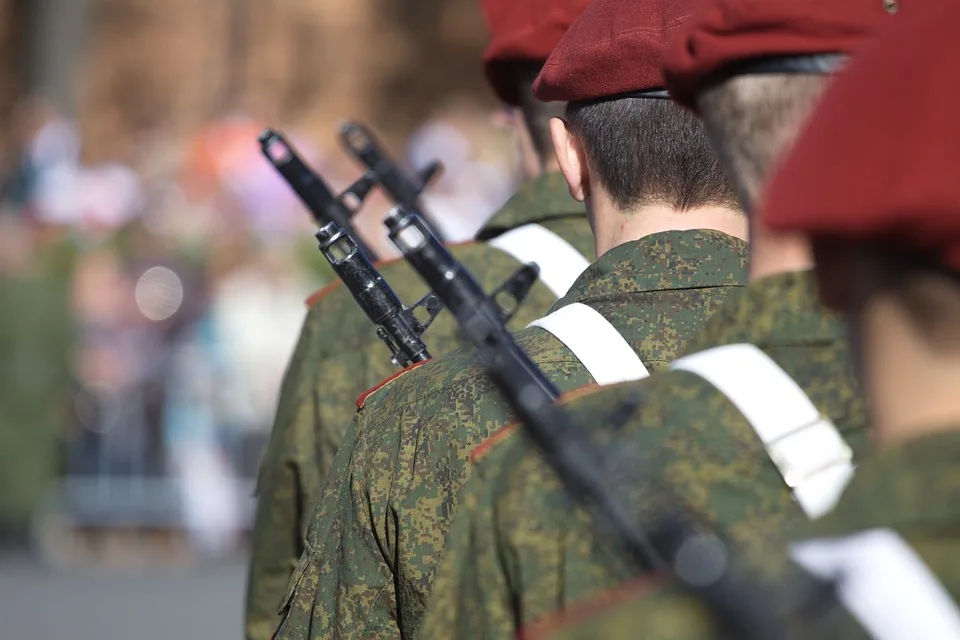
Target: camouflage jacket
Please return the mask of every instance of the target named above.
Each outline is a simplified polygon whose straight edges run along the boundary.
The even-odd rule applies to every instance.
[[[887,450],[873,452],[862,462],[836,509],[828,516],[805,528],[804,538],[837,538],[877,528],[889,528],[897,532],[921,558],[955,602],[960,603],[960,478],[957,465],[960,454],[960,430],[924,436]],[[579,604],[576,609],[524,634],[525,638],[560,640],[607,638],[635,638],[639,629],[644,629],[646,638],[683,640],[723,638],[698,602],[681,593],[670,585],[659,585],[649,579],[646,584],[634,584],[627,588],[599,595],[594,601]],[[867,637],[866,633],[843,608],[836,604],[825,610],[818,606],[817,615],[805,614],[788,618],[790,636],[797,638],[823,638],[853,640]],[[783,556],[783,546],[774,552]]]
[[[450,533],[445,557],[434,584],[434,592],[423,627],[423,637],[507,637],[516,634],[518,628],[637,575],[624,553],[606,537],[594,535],[594,526],[587,514],[571,505],[557,479],[515,424],[501,431],[474,452],[470,479],[460,496],[461,506]],[[630,513],[649,514],[660,491],[637,492],[637,474],[679,499],[734,541],[748,545],[772,538],[803,517],[755,433],[734,405],[708,382],[693,373],[670,370],[633,383],[577,391],[563,400],[577,423],[589,426],[589,434],[607,455],[605,470],[620,487]],[[841,320],[821,309],[810,273],[775,275],[750,284],[727,302],[689,345],[687,354],[723,344],[752,343],[765,352],[794,379],[823,414],[831,418],[856,452],[865,445],[865,407],[855,384]],[[605,426],[604,416],[639,389],[645,400],[626,425],[615,429]]]
[[[31,519],[58,474],[62,472],[62,450],[73,403],[73,355],[75,330],[70,287],[71,273],[79,255],[70,242],[63,240],[47,246],[38,246],[28,266],[8,273],[0,264],[0,295],[5,311],[0,317],[0,422],[0,508],[0,537],[21,536],[30,530]]]
[[[435,569],[439,561],[471,448],[512,418],[508,407],[468,347],[405,373],[367,398],[354,423],[352,452],[344,448],[334,467],[342,483],[329,483],[322,496],[308,539],[288,619],[280,637],[411,637],[420,619]],[[684,342],[744,279],[746,244],[738,239],[713,231],[662,232],[612,249],[586,270],[556,307],[581,301],[605,316],[650,369],[664,368],[676,355]],[[516,334],[519,345],[562,390],[589,383],[591,378],[577,358],[550,334],[533,326]]]
[[[318,493],[356,408],[355,401],[359,394],[396,371],[389,361],[389,351],[351,295],[338,280],[312,296],[302,332],[284,378],[272,434],[262,461],[258,482],[258,506],[254,528],[245,615],[245,637],[249,640],[268,640],[281,619],[276,615],[290,578],[303,549],[303,539]],[[539,223],[565,239],[589,259],[594,255],[593,238],[582,206],[570,198],[567,187],[560,174],[548,174],[526,185],[488,223],[478,237],[484,240],[527,223]],[[514,258],[483,243],[466,243],[450,248],[488,290],[500,285],[519,265]],[[411,304],[428,292],[418,275],[402,260],[378,264],[382,276],[406,304]],[[443,311],[423,336],[433,357],[461,345],[453,316]],[[557,298],[539,282],[520,308],[511,326],[518,328],[542,315]]]

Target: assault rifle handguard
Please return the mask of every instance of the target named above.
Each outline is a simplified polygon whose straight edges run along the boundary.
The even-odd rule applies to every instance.
[[[260,137],[264,154],[305,201],[310,197],[317,205],[315,215],[320,228],[316,234],[320,250],[368,318],[376,327],[377,334],[387,345],[391,352],[391,363],[400,368],[431,358],[421,336],[442,309],[442,305],[435,295],[428,293],[412,307],[405,307],[385,281],[359,243],[339,221],[349,218],[370,190],[365,182],[358,187],[356,183],[340,196],[334,197],[322,179],[299,160],[279,134],[268,130]],[[418,308],[425,309],[427,317],[422,321],[415,316]],[[348,198],[357,201],[352,210],[344,203]]]

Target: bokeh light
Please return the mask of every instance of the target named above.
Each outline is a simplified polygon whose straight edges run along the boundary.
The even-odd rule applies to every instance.
[[[138,280],[135,290],[135,296],[138,307],[145,317],[154,321],[161,321],[172,317],[179,309],[183,301],[184,291],[182,281],[176,273],[165,267],[158,266],[147,269]]]

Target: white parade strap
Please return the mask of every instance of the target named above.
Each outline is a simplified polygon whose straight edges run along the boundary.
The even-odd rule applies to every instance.
[[[809,540],[791,545],[790,554],[794,561],[812,574],[824,579],[835,579],[838,597],[845,607],[860,623],[873,639],[880,640],[960,640],[960,612],[956,603],[923,561],[903,538],[891,529],[877,528],[838,538]]]
[[[735,344],[710,349],[678,359],[669,366],[673,370],[685,370],[703,377],[725,395],[745,417],[759,437],[771,459],[792,491],[795,499],[808,517],[814,519],[821,517],[833,508],[853,474],[852,451],[829,418],[822,416],[803,391],[769,356],[752,344]]]
[[[645,378],[650,374],[641,359],[611,323],[594,309],[582,303],[573,303],[531,323],[527,327],[538,327],[549,332],[564,344],[580,361],[599,385],[606,385]]]
[[[536,263],[540,268],[539,279],[559,298],[565,295],[574,282],[590,263],[579,251],[557,234],[538,224],[527,224],[502,234],[489,241],[488,244],[507,253],[522,263]]]

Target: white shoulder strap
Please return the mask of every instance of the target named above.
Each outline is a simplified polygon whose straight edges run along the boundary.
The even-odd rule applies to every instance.
[[[539,279],[559,298],[564,296],[577,278],[591,264],[581,253],[560,236],[539,224],[527,224],[502,234],[489,241],[488,244],[512,256],[524,264],[534,262],[540,267]]]
[[[715,348],[680,358],[671,364],[670,369],[689,371],[703,377],[725,395],[745,417],[755,431],[800,506],[810,519],[820,518],[833,508],[853,474],[852,451],[831,421],[817,410],[800,387],[770,358],[757,347],[750,344],[735,344]]]
[[[650,375],[640,358],[612,324],[597,311],[583,303],[573,303],[529,324],[550,332],[568,348],[580,361],[599,385],[606,385],[644,378]]]
[[[826,579],[836,579],[838,598],[875,640],[931,639],[944,640],[960,640],[960,612],[956,603],[923,561],[902,537],[891,529],[879,528],[835,539],[814,539],[791,545],[790,556],[811,574]]]

